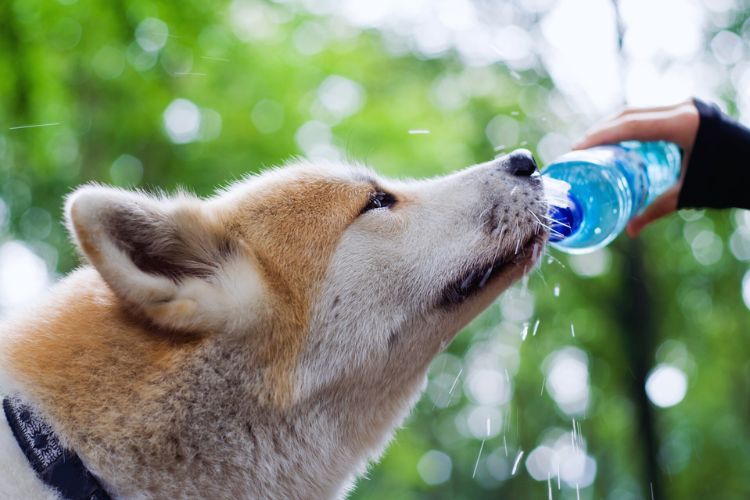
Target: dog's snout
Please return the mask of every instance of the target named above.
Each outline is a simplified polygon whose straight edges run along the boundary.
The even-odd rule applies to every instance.
[[[517,149],[510,153],[505,160],[506,167],[512,175],[522,177],[530,177],[537,169],[537,164],[531,152],[526,149]]]

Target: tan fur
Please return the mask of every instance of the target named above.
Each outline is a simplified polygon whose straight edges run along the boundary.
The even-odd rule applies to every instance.
[[[100,419],[113,406],[130,403],[134,394],[151,398],[147,393],[157,391],[159,386],[154,381],[179,367],[201,341],[198,337],[172,334],[155,330],[147,325],[134,320],[94,270],[86,269],[73,274],[58,286],[60,300],[48,304],[44,321],[28,321],[8,350],[11,368],[21,376],[25,385],[34,388],[31,392],[67,434],[75,434],[75,428],[117,424]],[[74,296],[77,300],[67,300]]]
[[[245,242],[263,277],[268,290],[274,297],[275,317],[281,320],[269,326],[270,332],[252,346],[262,363],[274,364],[266,382],[279,389],[273,400],[279,405],[291,401],[293,388],[291,374],[304,341],[311,305],[340,236],[346,227],[356,218],[373,187],[365,182],[354,185],[350,182],[334,181],[303,173],[293,185],[282,181],[266,184],[262,190],[245,199],[223,217],[224,225],[230,234]]]

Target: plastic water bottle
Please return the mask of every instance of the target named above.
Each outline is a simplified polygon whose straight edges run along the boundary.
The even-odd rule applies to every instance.
[[[631,141],[610,145],[605,145],[567,153],[552,163],[541,172],[549,208],[550,228],[550,241],[553,246],[568,253],[586,253],[607,245],[624,229],[629,219],[641,211],[650,203],[678,180],[681,166],[681,154],[677,145],[667,142],[642,142]]]

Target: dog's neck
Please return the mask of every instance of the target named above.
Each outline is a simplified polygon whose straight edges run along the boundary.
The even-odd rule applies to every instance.
[[[261,404],[250,389],[263,384],[263,371],[254,367],[241,340],[214,336],[209,339],[155,336],[144,326],[130,320],[96,272],[84,268],[63,281],[53,295],[43,321],[25,323],[6,350],[11,362],[10,370],[22,388],[22,396],[38,408],[58,432],[63,443],[75,450],[114,495],[127,497],[146,492],[158,497],[194,495],[214,497],[331,497],[343,491],[371,457],[377,456],[418,394],[420,380],[393,389],[399,395],[344,387],[329,387],[314,396],[282,408]]]

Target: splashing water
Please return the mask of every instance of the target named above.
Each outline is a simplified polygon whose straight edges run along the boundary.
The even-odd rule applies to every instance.
[[[552,500],[553,499],[551,481],[551,476],[548,472],[548,500]]]
[[[463,371],[463,367],[461,368],[460,368],[458,373],[453,383],[450,388],[448,393],[446,397],[446,404],[449,402],[453,392],[454,391]]]
[[[572,337],[575,337],[575,332],[574,325],[572,322],[570,326],[571,332]]]
[[[482,440],[479,451],[478,455],[473,471],[472,478],[475,478],[478,467],[481,457],[484,445],[486,440]]]
[[[60,125],[60,122],[53,122],[49,123],[40,124],[22,125],[10,127],[9,126],[9,130],[15,130],[32,128],[45,127]]]
[[[511,473],[512,476],[516,474],[518,467],[522,457],[523,457],[524,451],[520,450],[515,459],[514,462]]]
[[[536,336],[540,324],[540,320],[538,318],[535,322],[533,329],[532,336]]]
[[[218,61],[223,62],[229,62],[229,59],[225,58],[209,56],[199,56],[203,59]]]
[[[529,274],[526,273],[526,269],[524,269],[524,276],[522,279],[522,285],[520,293],[520,297],[524,298],[527,296],[528,292]],[[537,246],[535,245],[533,249],[533,258],[536,258]]]

